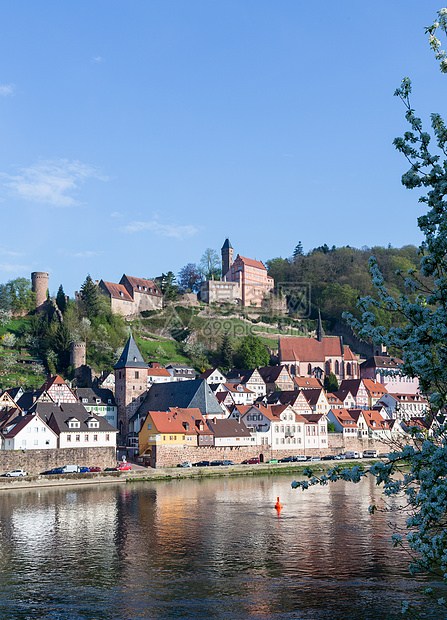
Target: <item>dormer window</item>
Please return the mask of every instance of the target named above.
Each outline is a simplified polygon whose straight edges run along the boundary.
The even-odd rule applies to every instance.
[[[100,404],[101,403],[101,399],[100,398],[96,398],[96,400],[95,398],[96,404]]]
[[[99,423],[97,420],[93,419],[89,419],[87,422],[88,429],[89,428],[97,428],[99,427]]]
[[[80,426],[80,422],[77,420],[70,420],[68,423],[69,428],[79,428]]]
[[[83,397],[82,400],[83,403],[88,403],[88,398]]]

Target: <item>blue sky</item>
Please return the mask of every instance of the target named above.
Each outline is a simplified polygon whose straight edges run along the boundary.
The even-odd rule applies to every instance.
[[[3,3],[0,27],[0,132],[0,198],[2,209],[2,242],[0,246],[0,283],[39,270],[50,272],[50,293],[55,293],[60,283],[71,297],[88,275],[117,283],[123,274],[149,278],[199,260],[206,247],[219,250],[228,235],[236,253],[260,260],[290,255],[300,239],[306,251],[323,244],[360,246],[417,244],[422,240],[415,220],[423,211],[417,191],[409,192],[399,183],[407,162],[393,149],[392,140],[406,130],[403,106],[392,94],[405,75],[413,81],[413,105],[428,125],[430,112],[446,113],[447,76],[440,74],[423,32],[443,5],[429,0],[325,1],[273,0],[25,0]]]

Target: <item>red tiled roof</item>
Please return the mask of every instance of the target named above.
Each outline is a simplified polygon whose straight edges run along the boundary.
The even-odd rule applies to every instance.
[[[106,281],[102,280],[102,283],[112,298],[121,299],[127,301],[133,302],[132,298],[128,292],[122,284],[111,283]]]
[[[149,368],[148,371],[148,376],[160,376],[171,377],[170,373],[165,369],[163,368]]]
[[[160,291],[154,282],[146,279],[137,278],[129,276],[125,274],[123,277],[126,277],[129,282],[133,288],[134,291],[139,292],[151,294],[161,295]],[[151,289],[151,291],[148,290]]]
[[[344,409],[331,409],[333,414],[341,425],[346,427],[353,428],[357,427],[357,420],[352,416],[348,410]]]
[[[349,346],[345,345],[344,346],[344,360],[347,361],[356,361],[357,358],[356,357],[351,350]]]
[[[365,379],[364,377],[363,382],[365,387],[368,392],[372,395],[380,396],[387,392],[387,390],[382,384],[377,381],[370,379]]]
[[[318,378],[314,377],[294,377],[294,382],[297,387],[301,389],[318,388],[324,387],[322,383]]]
[[[237,262],[239,258],[241,262],[245,265],[255,267],[262,270],[267,271],[266,267],[265,266],[262,262],[244,257],[238,254],[233,264]]]
[[[338,357],[343,356],[343,346],[339,337],[324,337],[321,342],[314,338],[298,337],[292,337],[288,338],[279,338],[280,363],[297,361],[304,362],[324,362],[326,357]]]
[[[172,412],[160,411],[147,411],[151,418],[157,431],[161,433],[169,433],[184,434],[185,430],[179,417],[174,415]]]
[[[224,383],[225,388],[230,392],[239,393],[246,393],[253,394],[254,392],[242,384],[240,383]],[[238,389],[238,388],[242,388],[243,389]]]

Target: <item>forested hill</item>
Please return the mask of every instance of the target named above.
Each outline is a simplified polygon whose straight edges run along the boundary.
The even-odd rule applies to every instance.
[[[333,324],[340,319],[343,312],[348,311],[359,317],[359,311],[356,306],[357,298],[369,295],[377,299],[377,294],[371,280],[368,263],[371,256],[376,258],[390,294],[396,297],[403,293],[409,294],[404,284],[404,277],[409,269],[418,267],[421,258],[416,247],[410,244],[401,248],[379,247],[357,249],[347,246],[338,248],[334,246],[330,248],[326,245],[314,249],[304,255],[302,247],[300,242],[295,249],[293,257],[287,259],[277,258],[267,261],[268,274],[274,278],[276,284],[283,283],[310,283],[311,295],[312,318],[315,318],[320,308],[323,319]],[[393,317],[378,310],[382,325],[402,323],[400,317]],[[397,275],[396,270],[402,270],[402,275]]]

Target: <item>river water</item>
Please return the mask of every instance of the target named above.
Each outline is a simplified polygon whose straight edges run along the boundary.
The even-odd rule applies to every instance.
[[[390,541],[393,527],[403,524],[404,515],[368,513],[368,506],[383,500],[374,482],[367,479],[357,485],[341,482],[304,491],[290,489],[291,476],[210,479],[116,485],[7,491],[1,495],[0,598],[0,618],[27,620],[169,620],[173,619],[260,620],[378,620],[401,617],[400,602],[403,598],[417,605],[423,601],[422,588],[432,584],[428,578],[412,578],[407,571],[408,557],[398,549],[393,549]],[[284,507],[278,516],[274,506],[278,496]],[[434,618],[433,610],[420,617]],[[435,617],[442,618],[442,610]]]

